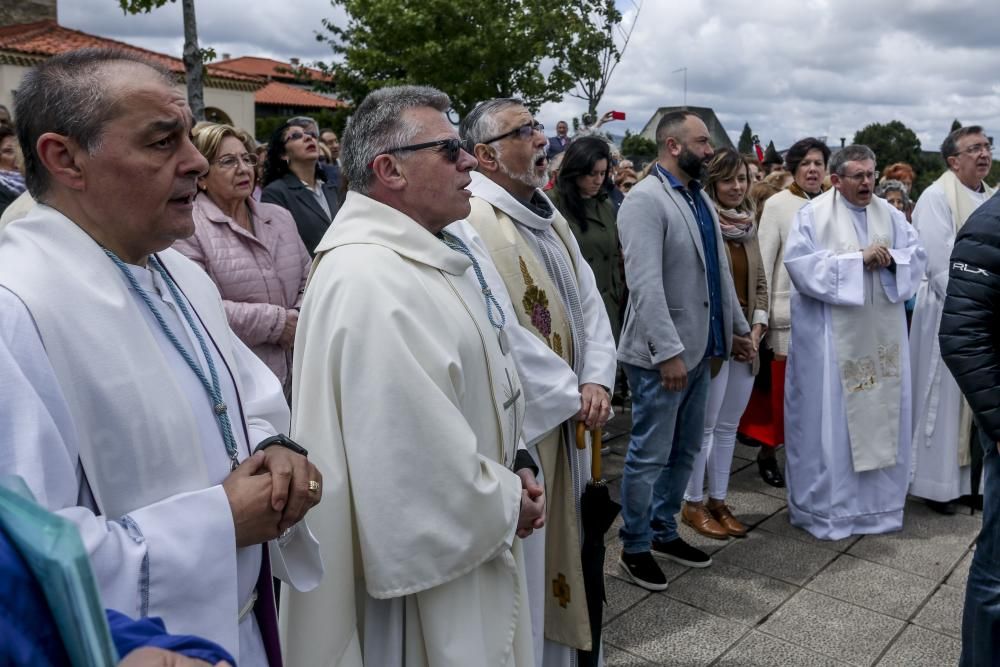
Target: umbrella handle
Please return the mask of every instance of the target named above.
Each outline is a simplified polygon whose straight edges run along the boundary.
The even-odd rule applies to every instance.
[[[602,463],[601,459],[602,437],[602,430],[599,428],[592,430],[592,448],[591,477],[593,482],[598,483],[602,480]],[[577,422],[576,431],[576,446],[578,450],[582,450],[586,448],[585,434],[587,429],[583,422]]]

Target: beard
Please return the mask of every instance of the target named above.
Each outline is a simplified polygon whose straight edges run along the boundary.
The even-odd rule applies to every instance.
[[[697,180],[704,180],[707,164],[707,160],[700,159],[685,146],[677,159],[678,166],[690,177]]]
[[[543,149],[534,155],[531,162],[526,166],[524,170],[519,172],[511,169],[498,153],[498,164],[501,172],[510,179],[536,189],[543,188],[548,182],[548,174],[544,173],[540,175],[535,172],[535,165],[538,160],[545,157],[545,150]]]

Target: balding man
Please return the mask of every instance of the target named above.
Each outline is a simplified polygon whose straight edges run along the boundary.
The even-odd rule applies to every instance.
[[[531,633],[520,541],[543,523],[542,490],[517,454],[524,417],[523,391],[508,344],[506,328],[516,317],[498,304],[469,248],[444,228],[470,213],[469,172],[477,166],[445,115],[451,102],[444,93],[428,87],[402,86],[373,91],[358,107],[343,136],[344,171],[351,188],[335,222],[319,244],[297,334],[293,395],[296,399],[293,435],[310,448],[328,483],[327,500],[312,521],[322,541],[329,574],[317,592],[293,596],[282,604],[288,662],[297,665],[373,665],[495,665],[510,667],[532,666]]]
[[[633,393],[632,431],[622,479],[623,526],[620,533],[623,544],[620,565],[635,583],[650,590],[664,590],[668,583],[652,556],[669,559],[690,567],[708,567],[712,558],[685,542],[677,533],[676,516],[702,440],[712,359],[750,361],[755,353],[749,338],[750,329],[737,297],[714,205],[699,182],[713,152],[706,124],[692,112],[680,111],[663,115],[656,129],[659,157],[649,176],[634,187],[620,209],[618,223],[630,293],[618,353]]]
[[[18,134],[25,160],[27,186],[39,205],[5,229],[0,246],[0,421],[5,435],[0,444],[5,472],[22,475],[41,504],[76,523],[92,562],[104,604],[135,617],[161,616],[171,632],[202,635],[222,645],[243,665],[277,665],[280,661],[271,577],[272,569],[300,587],[315,587],[322,573],[317,544],[299,519],[319,501],[321,477],[297,445],[276,435],[288,427],[289,415],[279,381],[229,329],[216,286],[196,265],[168,247],[194,232],[192,208],[196,179],[208,166],[189,139],[193,118],[170,73],[123,51],[84,50],[53,57],[25,75],[17,94]]]

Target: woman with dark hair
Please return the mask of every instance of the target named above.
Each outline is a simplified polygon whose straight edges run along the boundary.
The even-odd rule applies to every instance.
[[[695,459],[685,495],[682,520],[704,536],[717,539],[746,536],[746,528],[732,513],[725,502],[734,452],[737,426],[749,400],[759,366],[756,357],[752,363],[713,359],[713,371],[706,410],[702,446]],[[736,294],[747,320],[751,325],[751,338],[755,349],[759,349],[768,318],[768,291],[756,233],[754,208],[748,197],[751,176],[748,162],[738,153],[730,149],[720,149],[708,165],[705,190],[715,204]],[[704,497],[706,475],[708,479],[708,501]]]
[[[757,459],[760,475],[767,484],[780,488],[785,486],[784,477],[779,469],[775,455],[776,448],[784,442],[783,402],[784,378],[791,329],[790,312],[791,281],[783,263],[783,249],[795,215],[804,204],[824,191],[824,179],[831,152],[824,142],[809,136],[794,143],[785,156],[785,163],[794,180],[788,187],[767,200],[759,220],[759,245],[769,291],[769,318],[766,344],[773,356],[768,370],[758,387],[740,424],[739,431],[745,440],[761,445]]]
[[[10,126],[0,124],[0,213],[24,192],[26,188],[24,177],[21,171],[18,147],[14,129]]]
[[[604,303],[616,342],[620,332],[620,312],[622,292],[622,261],[616,222],[616,211],[609,197],[612,185],[609,173],[611,162],[611,149],[606,141],[593,135],[574,139],[566,149],[555,187],[547,193],[553,203],[568,222],[579,244],[582,255],[594,273],[597,285]]]
[[[270,139],[264,170],[264,187],[260,201],[281,206],[291,213],[303,242],[311,256],[339,209],[336,185],[325,181],[324,172],[318,164],[319,155],[318,136],[315,122],[309,118],[291,118],[274,131]]]

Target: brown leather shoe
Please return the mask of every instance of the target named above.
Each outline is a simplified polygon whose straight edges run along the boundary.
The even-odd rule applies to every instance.
[[[714,539],[724,540],[728,539],[729,533],[719,522],[714,519],[707,509],[704,503],[699,503],[685,502],[681,513],[683,522],[702,535]]]
[[[724,528],[730,536],[737,537],[745,537],[747,533],[746,527],[740,522],[735,517],[725,503],[716,504],[712,503],[707,506],[707,510],[720,526]]]

